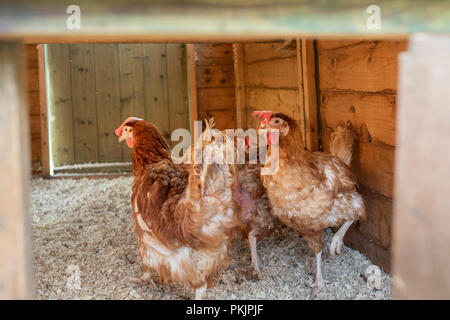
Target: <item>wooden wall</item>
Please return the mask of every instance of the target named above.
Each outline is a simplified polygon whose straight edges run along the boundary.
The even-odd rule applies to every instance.
[[[39,85],[38,68],[38,56],[37,45],[30,44],[26,46],[26,65],[27,87],[27,96],[29,108],[30,136],[31,134],[31,153],[32,167],[34,171],[38,172],[41,165],[41,144],[40,121]]]
[[[303,118],[303,91],[298,89],[302,81],[302,75],[299,71],[295,42],[289,46],[284,47],[282,42],[269,42],[267,43],[246,43],[242,45],[243,50],[244,76],[243,82],[245,85],[245,102],[247,113],[247,126],[253,128],[257,128],[260,122],[250,114],[256,110],[269,110],[286,113],[301,123]]]
[[[346,240],[351,246],[361,251],[386,270],[390,270],[391,235],[393,198],[396,119],[396,104],[398,65],[398,54],[406,49],[407,41],[317,41],[320,88],[320,102],[323,148],[328,151],[330,128],[334,128],[339,120],[351,120],[359,135],[359,141],[355,150],[352,166],[358,178],[362,193],[366,201],[367,213],[367,220],[359,223],[349,231]]]
[[[189,128],[189,110],[187,92],[186,50],[184,44],[56,44],[47,46],[48,77],[50,90],[49,105],[52,151],[52,157],[55,166],[80,163],[129,162],[131,158],[129,148],[124,144],[118,144],[114,131],[127,117],[134,116],[146,119],[156,124],[169,142],[172,130],[179,128]]]
[[[197,94],[198,116],[200,120],[211,117],[215,118],[217,128],[221,130],[223,129],[236,127],[235,92],[233,52],[232,44],[195,44],[195,63]]]

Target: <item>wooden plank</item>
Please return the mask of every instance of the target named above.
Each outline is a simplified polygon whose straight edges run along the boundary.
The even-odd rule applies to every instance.
[[[297,64],[296,57],[290,57],[273,60],[267,60],[254,63],[250,65],[246,65],[245,79],[246,87],[258,87],[275,88],[294,89],[298,89],[297,74]]]
[[[361,44],[363,42],[369,42],[369,40],[365,39],[366,40],[354,39],[347,39],[343,40],[329,39],[323,40],[319,39],[318,41],[317,39],[317,47],[319,51],[326,50],[331,50],[339,48],[356,46]]]
[[[234,65],[235,87],[235,91],[236,113],[236,124],[237,128],[246,129],[247,127],[247,112],[245,82],[245,65],[243,48],[243,44],[233,44]]]
[[[450,295],[450,276],[448,246],[450,242],[450,216],[448,212],[450,205],[450,129],[449,125],[450,111],[450,84],[448,77],[450,70],[450,37],[424,36],[412,38],[408,52],[400,57],[398,121],[398,150],[396,166],[396,176],[393,233],[393,274],[395,299],[447,299]]]
[[[303,90],[304,94],[303,94],[305,121],[304,121],[306,137],[305,143],[308,150],[315,151],[319,150],[319,130],[318,115],[317,100],[316,77],[316,67],[315,58],[314,41],[305,39],[301,40],[297,39],[297,55],[298,63],[301,64],[301,72],[298,77],[300,86],[299,87],[299,91]]]
[[[170,121],[170,132],[176,129],[183,128],[190,129],[189,114],[187,74],[186,53],[186,44],[167,44],[167,62],[168,84],[168,94]]]
[[[166,139],[170,142],[170,128],[168,107],[169,103],[168,100],[167,65],[167,59],[166,44],[143,44],[144,68],[145,105],[146,105],[145,118],[155,124],[159,128]]]
[[[97,114],[98,140],[99,162],[118,162],[123,160],[122,155],[122,146],[117,142],[117,138],[114,133],[114,130],[123,120],[120,115],[120,92],[118,44],[103,44],[95,46],[95,63]]]
[[[410,1],[406,0],[380,2],[382,13],[382,27],[377,30],[367,29],[367,20],[371,15],[366,13],[369,2],[362,0],[329,0],[325,1],[303,0],[284,0],[282,5],[277,2],[266,0],[241,1],[232,0],[225,3],[214,0],[191,1],[173,0],[155,0],[150,3],[143,0],[114,1],[114,6],[101,0],[81,1],[77,2],[82,8],[82,19],[82,28],[78,30],[67,30],[65,22],[65,6],[61,6],[60,0],[50,0],[38,2],[3,0],[0,9],[0,19],[6,27],[2,34],[2,38],[27,37],[31,40],[62,41],[78,41],[141,42],[151,39],[161,41],[233,41],[293,37],[305,35],[312,36],[339,35],[366,35],[370,37],[391,36],[402,36],[417,32],[430,32],[449,33],[450,5],[447,0],[435,0],[431,6],[427,0]]]
[[[363,42],[356,46],[344,47],[334,50],[319,51],[319,72],[321,91],[329,90],[334,91],[340,90],[370,92],[389,92],[393,93],[397,87],[397,55],[406,48],[407,41],[372,41],[370,42]]]
[[[219,87],[234,87],[234,65],[210,65],[208,66],[197,66],[197,80],[196,78],[198,88]]]
[[[345,236],[345,244],[363,253],[375,264],[383,268],[386,272],[390,272],[391,268],[391,250],[392,234],[393,200],[382,196],[364,187],[357,188],[363,197],[365,202],[367,213],[366,219],[356,222]]]
[[[199,110],[205,110],[230,109],[236,109],[235,88],[200,88],[197,90],[198,102],[198,106]]]
[[[270,110],[276,112],[281,112],[286,114],[299,121],[303,121],[303,114],[301,108],[300,102],[302,99],[301,94],[298,90],[292,89],[277,89],[255,88],[248,88],[247,90],[248,108],[255,110]]]
[[[33,116],[39,116],[40,112],[40,102],[39,104],[40,95],[39,90],[35,91],[27,91],[28,102],[30,115]],[[38,78],[35,80],[39,82],[39,78]]]
[[[142,118],[145,118],[145,99],[144,86],[143,63],[143,57],[142,44],[119,44],[120,77],[120,116],[122,121],[131,116]],[[131,149],[126,144],[122,144],[122,155],[124,162],[131,158]]]
[[[224,43],[210,43],[206,44],[195,44],[195,55],[197,63],[197,66],[224,65],[233,65],[233,51],[232,44]]]
[[[187,53],[188,75],[188,83],[189,91],[188,89],[189,99],[190,123],[190,130],[192,134],[194,126],[194,121],[198,119],[198,114],[199,106],[197,98],[196,70],[196,46],[193,44],[187,44]]]
[[[274,59],[290,57],[296,57],[296,51],[294,47],[283,48],[283,41],[276,41],[278,42],[260,43],[246,43],[242,45],[244,53],[246,65],[251,63]]]
[[[71,64],[71,88],[73,108],[74,152],[74,163],[86,163],[91,162],[95,163],[99,161],[97,133],[97,119],[96,82],[94,49],[94,45],[90,44],[70,44]]]
[[[199,114],[199,120],[208,119],[212,117],[214,117],[216,123],[215,127],[219,130],[224,130],[230,128],[236,128],[236,118],[235,111],[233,108],[233,111],[227,110],[222,110],[200,111]]]
[[[345,121],[350,120],[356,130],[362,134],[369,134],[370,138],[360,137],[363,139],[381,143],[390,146],[395,146],[396,141],[396,99],[395,95],[371,94],[373,95],[361,94],[331,93],[323,92],[321,100],[321,110],[324,134],[328,132],[330,128],[334,130],[339,121]],[[361,131],[368,131],[366,133]]]
[[[358,143],[353,155],[352,166],[353,172],[358,176],[358,183],[371,189],[391,199],[393,198],[394,173],[395,155],[395,148],[373,143]]]
[[[74,163],[74,157],[73,120],[72,115],[73,111],[71,89],[71,77],[69,76],[71,72],[70,63],[70,47],[66,44],[53,44],[47,46],[47,55],[48,69],[47,71],[48,83],[52,91],[48,101],[49,115],[51,131],[51,157],[53,165],[56,166]]]
[[[47,103],[47,91],[46,74],[45,51],[45,45],[41,44],[37,45],[38,53],[39,87],[40,88],[39,92],[40,126],[41,158],[40,156],[42,171],[42,176],[47,178],[50,174],[50,157],[49,142],[48,125],[47,110],[48,112]]]
[[[0,262],[0,299],[28,299],[33,297],[33,289],[30,218],[29,209],[30,144],[29,146],[28,108],[25,96],[24,61],[24,49],[22,44],[2,42],[0,46],[0,135],[9,139],[0,139],[0,174],[3,180],[0,187]]]
[[[33,167],[33,163],[38,162],[40,163],[41,161],[41,147],[40,134],[31,134],[30,132],[31,150],[31,163]]]

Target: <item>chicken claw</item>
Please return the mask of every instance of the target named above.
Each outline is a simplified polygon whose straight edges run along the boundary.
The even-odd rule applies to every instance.
[[[343,243],[343,239],[339,235],[335,234],[332,239],[329,250],[330,251],[330,255],[333,256],[336,254],[341,254],[342,247]]]
[[[206,294],[207,285],[205,283],[204,285],[200,287],[195,289],[195,300],[203,300],[205,298]]]
[[[313,300],[317,294],[317,293],[321,291],[328,292],[328,290],[323,279],[322,277],[320,282],[316,280],[314,285],[312,287],[313,289],[309,298],[311,300]]]
[[[333,256],[337,253],[337,254],[341,254],[343,242],[343,239],[347,231],[354,221],[346,221],[334,235],[332,239],[332,241],[330,245],[330,255]]]

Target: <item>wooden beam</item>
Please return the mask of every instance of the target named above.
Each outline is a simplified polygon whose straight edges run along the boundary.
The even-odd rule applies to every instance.
[[[314,44],[313,40],[303,39],[297,39],[297,52],[301,51],[301,56],[299,58],[301,66],[303,86],[304,108],[305,120],[306,146],[308,150],[315,151],[319,150],[319,131],[318,116],[317,99],[316,74]],[[299,50],[300,45],[301,49]]]
[[[448,299],[450,295],[450,257],[449,253],[450,233],[450,179],[450,128],[449,124],[450,114],[450,83],[447,78],[450,73],[450,37],[424,36],[412,38],[408,52],[400,54],[397,142],[395,194],[393,230],[393,275],[395,299]]]
[[[192,134],[194,126],[194,121],[198,120],[198,110],[197,93],[196,72],[195,49],[195,44],[187,44],[187,56],[188,78],[188,86],[189,102],[190,128]]]
[[[230,0],[226,1],[212,0],[125,0],[106,1],[98,0],[80,0],[75,2],[81,8],[81,22],[80,29],[69,30],[65,24],[69,16],[66,12],[68,5],[58,0],[36,1],[14,0],[5,0],[0,4],[1,38],[19,38],[42,43],[69,41],[109,42],[176,41],[184,42],[203,41],[235,41],[313,36],[328,36],[357,35],[376,38],[405,36],[417,32],[450,32],[450,2],[443,0],[430,1],[420,0],[412,2],[408,0],[389,1],[381,0],[376,2],[381,12],[381,29],[367,29],[367,21],[373,13],[365,12],[370,4],[365,0],[330,0],[326,1],[306,0],[284,0],[281,4],[268,0],[254,0],[250,1]]]
[[[30,154],[28,116],[28,108],[24,94],[25,81],[24,66],[24,48],[21,44],[15,43],[0,42],[0,136],[4,137],[0,141],[0,175],[3,179],[0,188],[0,299],[24,299],[33,297],[33,285],[31,268],[32,260],[30,241],[31,231],[30,227],[29,200]]]
[[[248,125],[247,122],[247,107],[246,102],[245,79],[245,66],[243,48],[243,44],[233,43],[234,66],[235,86],[236,110],[236,127],[239,128],[246,129]]]
[[[45,62],[45,44],[37,44],[38,56],[38,68],[39,90],[40,112],[40,122],[41,144],[41,155],[42,177],[50,177],[50,162],[49,139],[48,129],[47,110],[47,92],[46,85]]]

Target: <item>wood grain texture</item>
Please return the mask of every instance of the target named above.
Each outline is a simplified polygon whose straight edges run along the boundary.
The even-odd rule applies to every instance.
[[[120,68],[120,111],[121,121],[131,116],[141,118],[145,118],[145,104],[144,81],[142,57],[143,53],[142,48],[142,44],[118,44]],[[122,155],[124,162],[131,158],[131,149],[126,144],[122,144]]]
[[[382,195],[391,199],[393,198],[395,154],[395,148],[377,143],[365,143],[359,142],[354,149],[353,154],[353,158],[351,167],[353,171],[357,176],[359,184],[368,188]],[[328,133],[324,135],[324,151],[328,152],[329,138],[329,134]]]
[[[167,44],[167,66],[168,88],[168,96],[170,120],[170,131],[181,128],[188,129],[190,128],[189,119],[188,86],[186,55],[186,44]]]
[[[400,69],[398,117],[398,150],[396,166],[396,177],[393,232],[393,268],[394,298],[399,299],[447,299],[450,295],[450,276],[448,248],[450,241],[450,216],[448,212],[450,205],[450,129],[449,125],[450,111],[450,84],[448,77],[450,70],[450,37],[424,35],[412,39],[408,52],[400,57]]]
[[[74,158],[75,163],[99,162],[99,154],[97,136],[97,117],[96,82],[94,49],[94,45],[90,44],[78,44],[76,45],[70,45],[71,89],[73,112]]]
[[[49,142],[48,119],[47,92],[46,73],[45,50],[45,45],[40,43],[37,47],[38,52],[39,84],[40,91],[39,92],[39,99],[40,121],[40,133],[41,155],[40,160],[42,169],[41,173],[43,177],[50,177],[50,151]]]
[[[165,44],[143,44],[144,64],[144,68],[145,98],[146,107],[145,118],[153,123],[157,124],[162,133],[167,140],[170,141],[169,103],[167,77],[167,49]]]
[[[233,59],[233,47],[231,43],[219,43],[217,44],[195,44],[195,51],[196,74],[197,92],[198,114],[198,120],[202,120],[209,117],[214,116],[218,128],[236,128],[236,108],[235,73]]]
[[[245,79],[247,87],[258,87],[292,89],[298,90],[297,69],[297,61],[295,56],[291,57],[272,60],[265,60],[248,65],[247,63],[245,72],[246,76]]]
[[[214,110],[232,108],[235,106],[235,101],[236,97],[234,88],[201,88],[197,90],[198,100],[198,104],[199,110]]]
[[[117,125],[122,123],[120,112],[120,93],[119,70],[119,65],[118,44],[103,44],[95,47],[95,65],[97,110],[98,142],[99,162],[118,162],[122,161],[122,147],[117,141],[114,131],[117,127]]]
[[[242,44],[244,52],[246,64],[250,64],[261,61],[268,60],[272,60],[281,58],[294,57],[296,56],[296,52],[295,48],[283,48],[282,43],[284,42],[280,41],[278,42],[256,43],[246,43]]]
[[[235,85],[235,92],[234,92],[236,103],[236,128],[246,129],[247,125],[247,104],[245,84],[245,64],[243,46],[242,44],[233,44],[234,67]]]
[[[29,205],[30,151],[28,120],[28,108],[25,96],[26,82],[25,83],[24,49],[21,44],[0,42],[0,134],[11,139],[0,139],[0,173],[3,180],[0,186],[0,262],[0,299],[30,299],[34,296],[32,269],[31,236]]]
[[[70,60],[70,45],[65,44],[59,45],[47,45],[47,57],[48,67],[47,72],[48,84],[53,89],[48,101],[49,119],[51,130],[51,158],[54,166],[74,163],[75,159],[74,150],[73,127],[73,110],[71,90],[71,69],[69,64],[66,62]]]
[[[189,103],[190,119],[190,131],[193,132],[194,125],[194,121],[198,119],[198,113],[199,107],[197,95],[196,72],[196,46],[193,44],[187,44],[186,47],[187,52],[188,84]]]
[[[232,46],[227,43],[211,43],[207,44],[195,44],[195,53],[198,66],[223,65],[232,65],[234,61],[233,60],[233,55]]]
[[[199,115],[199,119],[203,120],[204,119],[208,119],[212,117],[214,117],[214,118],[216,122],[216,126],[215,127],[219,130],[223,130],[231,128],[235,128],[236,124],[235,114],[226,108],[225,110],[218,110],[200,111]]]
[[[396,90],[397,86],[397,55],[406,48],[407,41],[367,41],[355,46],[344,47],[333,50],[323,50],[319,51],[319,70],[320,74],[321,90],[338,90],[368,92],[392,92]]]
[[[305,145],[309,151],[319,151],[319,130],[318,113],[317,100],[316,77],[316,68],[314,44],[314,40],[297,39],[297,63],[301,66],[298,78],[299,88],[299,92],[303,92],[303,98],[301,102],[304,109],[304,119]]]
[[[394,94],[385,95],[381,94],[370,95],[362,94],[351,94],[331,93],[325,92],[322,93],[321,106],[322,118],[323,124],[326,130],[335,128],[339,121],[343,121],[350,120],[357,131],[361,136],[361,139],[381,143],[391,147],[395,146],[396,120],[396,98]]]
[[[197,87],[200,88],[218,87],[229,88],[234,88],[234,68],[232,64],[230,65],[203,65],[197,66]]]

